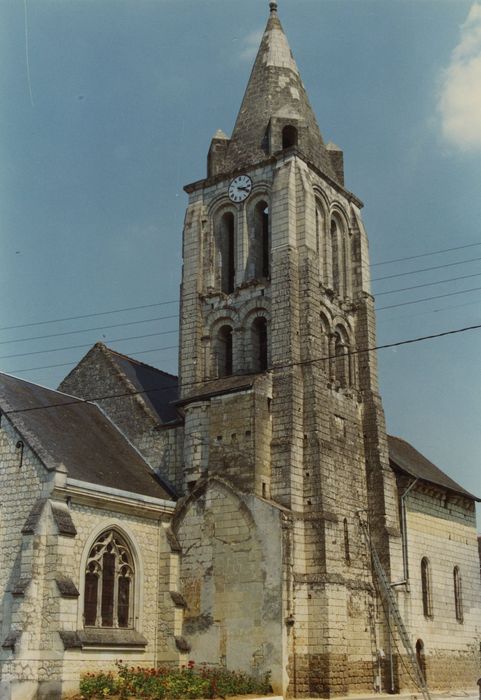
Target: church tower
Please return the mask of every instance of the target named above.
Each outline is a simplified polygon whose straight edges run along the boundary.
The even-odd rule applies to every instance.
[[[190,611],[183,628],[194,658],[209,633],[214,660],[230,658],[236,668],[272,670],[275,689],[301,696],[325,696],[372,690],[377,667],[374,595],[368,554],[359,527],[360,517],[366,520],[390,580],[400,577],[400,538],[394,477],[389,467],[384,418],[377,380],[374,303],[370,290],[367,236],[360,215],[361,201],[344,186],[343,152],[332,143],[325,144],[278,15],[277,2],[271,2],[268,21],[231,138],[218,130],[209,146],[207,179],[185,186],[189,199],[184,228],[180,358],[181,408],[185,417],[184,481],[185,505],[180,509],[176,529],[183,548],[189,548],[189,531],[200,526],[193,515],[203,510],[203,533],[209,523],[204,554],[184,556],[181,577]],[[228,587],[212,543],[223,525],[219,503],[236,503],[232,508],[245,515],[259,571],[280,592],[281,608],[274,610],[265,598],[244,633],[256,648],[249,652],[233,637],[235,600],[226,605]],[[211,621],[210,631],[201,630],[201,619]],[[269,557],[269,548],[279,553],[275,563]],[[251,583],[244,581],[243,596]]]

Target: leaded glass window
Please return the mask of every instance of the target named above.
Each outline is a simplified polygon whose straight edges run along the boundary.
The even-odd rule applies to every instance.
[[[125,628],[133,626],[133,604],[134,570],[133,560],[129,547],[123,537],[114,530],[101,533],[90,550],[85,571],[84,606],[84,626],[102,627]]]

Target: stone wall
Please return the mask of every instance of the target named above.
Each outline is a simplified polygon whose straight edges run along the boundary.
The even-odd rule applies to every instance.
[[[418,639],[423,642],[427,682],[431,688],[439,689],[460,688],[475,688],[477,679],[481,676],[481,658],[479,642],[481,630],[481,586],[479,571],[474,501],[436,487],[428,488],[426,484],[416,486],[407,498],[407,540],[410,589],[409,593],[398,592],[400,607],[414,647]],[[424,616],[421,577],[421,561],[425,556],[429,562],[431,615]],[[453,567],[459,567],[462,585],[462,619],[456,619]],[[413,685],[404,676],[403,681],[408,687]]]
[[[41,530],[35,537],[30,533],[21,533],[36,501],[41,498],[45,504],[52,487],[54,474],[46,470],[36,456],[11,425],[6,416],[2,416],[0,434],[0,611],[0,698],[9,698],[10,682],[34,688],[38,677],[49,672],[39,660],[38,649],[48,644],[47,636],[42,628],[43,578],[47,561],[49,543],[46,532]]]
[[[241,496],[235,493],[229,485],[218,478],[213,478],[196,488],[176,516],[174,527],[183,551],[180,572],[181,590],[187,603],[182,633],[191,648],[187,656],[195,661],[216,664],[258,675],[270,672],[275,692],[281,692],[284,685],[283,666],[284,623],[283,616],[281,528],[281,515],[277,508],[252,496]]]
[[[183,430],[181,426],[171,427],[163,427],[155,413],[145,403],[140,395],[127,396],[129,392],[136,392],[135,388],[125,377],[109,356],[109,351],[98,343],[69,374],[60,385],[59,390],[80,398],[94,401],[133,444],[157,473],[181,492],[182,486],[182,460]],[[116,395],[120,395],[115,398],[101,398]]]
[[[14,429],[3,416],[0,437],[0,548],[2,565],[0,572],[0,700],[30,700],[37,697],[52,700],[65,690],[77,688],[80,672],[114,668],[115,659],[121,657],[129,663],[148,666],[164,663],[174,663],[179,659],[174,638],[181,633],[181,617],[170,594],[177,589],[178,553],[172,551],[167,531],[171,508],[152,505],[116,503],[115,507],[110,503],[112,499],[101,492],[81,496],[68,490],[65,471],[48,472],[26,443],[21,446],[18,433]],[[127,641],[118,648],[118,640],[98,649],[88,649],[72,642],[83,629],[83,595],[86,554],[96,538],[103,530],[115,528],[130,544],[135,563],[134,606],[134,630],[145,638],[146,646],[132,647]],[[126,640],[130,639],[130,630],[126,630]]]
[[[170,590],[176,590],[175,576],[178,554],[172,553],[166,534],[166,524],[159,519],[143,518],[139,507],[139,515],[120,514],[114,510],[73,503],[70,511],[77,530],[77,535],[68,554],[61,564],[69,573],[81,595],[72,605],[72,617],[70,621],[63,618],[62,630],[75,631],[83,628],[83,566],[87,551],[99,533],[112,528],[124,535],[131,546],[136,565],[134,600],[134,629],[145,637],[147,644],[143,649],[129,648],[127,644],[120,650],[106,647],[101,654],[94,650],[69,650],[65,652],[63,676],[64,681],[78,682],[79,672],[113,669],[115,661],[120,658],[127,664],[151,667],[161,663],[174,663],[179,659],[174,638],[179,632],[175,605],[170,595]]]

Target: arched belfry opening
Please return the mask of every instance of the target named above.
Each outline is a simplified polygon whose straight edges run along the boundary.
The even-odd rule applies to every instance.
[[[225,212],[220,218],[216,232],[216,243],[220,282],[220,290],[228,295],[234,291],[235,281],[235,220],[233,212]]]
[[[254,321],[251,327],[252,366],[254,372],[262,372],[266,370],[268,365],[268,339],[267,320],[263,317],[257,317]]]
[[[218,331],[216,347],[217,363],[217,373],[219,377],[228,376],[232,375],[233,371],[233,331],[232,327],[228,325],[224,325]]]
[[[282,149],[291,148],[289,147],[297,146],[298,142],[298,131],[296,127],[292,125],[286,125],[282,131]]]
[[[263,200],[255,204],[254,213],[254,238],[253,243],[255,251],[254,258],[255,278],[268,278],[270,275],[270,245],[269,222],[269,208],[267,202]]]

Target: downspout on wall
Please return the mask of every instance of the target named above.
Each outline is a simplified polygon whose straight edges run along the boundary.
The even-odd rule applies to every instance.
[[[409,593],[409,574],[408,553],[407,530],[406,501],[409,494],[419,480],[417,477],[408,487],[400,497],[401,503],[401,535],[402,545],[403,567],[403,580],[394,585],[406,584],[406,589]]]

